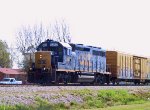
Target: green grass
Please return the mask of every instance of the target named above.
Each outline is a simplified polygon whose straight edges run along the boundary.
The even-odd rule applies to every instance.
[[[0,110],[72,110],[76,109],[77,110],[82,109],[103,110],[142,110],[150,110],[150,101],[148,100],[150,97],[150,93],[148,92],[144,92],[130,93],[126,90],[101,90],[97,91],[85,89],[83,90],[79,90],[63,92],[63,96],[65,93],[77,96],[82,97],[83,101],[83,103],[71,102],[67,104],[62,103],[54,104],[49,103],[47,100],[44,100],[40,98],[36,98],[36,103],[32,105],[29,106],[21,105],[10,106],[0,105]],[[140,108],[140,106],[142,107],[144,108]],[[135,105],[136,104],[138,105]]]
[[[43,104],[31,106],[18,105],[14,106],[3,106],[5,105],[1,106],[3,105],[0,106],[0,110],[66,110],[68,109],[73,110],[73,109],[77,110],[81,109],[84,110],[84,108],[79,108],[75,106],[73,107],[75,108],[70,108],[70,105],[68,105],[68,106],[61,103],[62,104],[53,105],[47,104]],[[150,102],[146,102],[148,103],[139,104],[125,105],[121,105],[109,107],[103,108],[97,108],[85,109],[88,110],[150,110]]]
[[[103,108],[111,106],[123,105],[138,104],[142,104],[146,102],[147,102],[148,96],[146,93],[141,95],[137,94],[131,94],[126,90],[103,90],[97,91],[97,95],[92,95],[96,93],[92,93],[95,91],[83,90],[82,91],[74,92],[77,94],[83,96],[84,102],[81,106],[80,104],[80,108],[86,109],[91,108],[91,109],[94,108]]]
[[[106,90],[108,91],[104,90],[100,90],[102,91],[99,91],[97,99],[102,100],[102,102],[103,102],[107,105],[105,106],[109,105],[107,106],[120,105],[124,105],[132,103],[132,104],[135,103],[142,103],[147,99],[144,99],[138,96],[139,95],[129,94],[127,90]]]
[[[93,109],[88,109],[91,110],[150,110],[150,102],[148,103],[140,104],[126,105],[122,105],[110,107],[105,108]]]
[[[86,96],[89,95],[94,95],[95,91],[96,93],[97,91],[86,89],[83,89],[79,90],[75,90],[67,91],[74,95]]]

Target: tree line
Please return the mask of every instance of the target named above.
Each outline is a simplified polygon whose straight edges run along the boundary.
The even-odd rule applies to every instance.
[[[65,21],[66,20],[56,20],[54,23],[48,26],[44,26],[42,23],[33,25],[23,26],[17,31],[16,36],[15,49],[12,47],[8,47],[7,43],[1,40],[0,41],[0,67],[5,67],[10,68],[13,66],[13,62],[16,62],[18,65],[18,67],[26,69],[25,68],[28,66],[26,57],[24,56],[28,54],[28,53],[32,53],[36,52],[36,49],[39,44],[47,39],[51,39],[56,41],[65,42],[71,42],[71,37],[70,33],[69,26]],[[16,53],[21,53],[22,58],[20,62],[19,57],[21,56]]]
[[[33,53],[35,52],[37,47],[39,44],[47,39],[51,39],[56,41],[65,42],[71,42],[71,37],[70,33],[69,26],[65,21],[66,20],[56,20],[54,23],[48,26],[44,26],[41,22],[41,24],[37,24],[33,26],[24,26],[18,30],[16,44],[17,51],[18,51],[22,54],[23,58],[22,57],[22,62],[18,62],[19,66],[21,66],[23,68],[28,68],[29,64],[28,66],[26,55],[29,53]]]

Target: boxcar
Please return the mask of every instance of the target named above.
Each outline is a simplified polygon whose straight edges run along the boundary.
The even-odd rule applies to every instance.
[[[106,53],[107,65],[109,65],[110,70],[112,74],[111,77],[111,81],[114,83],[119,83],[121,81],[130,82],[134,82],[136,84],[149,82],[149,70],[150,72],[149,67],[150,67],[149,60],[149,59],[145,57],[136,56],[120,52],[116,51],[107,51]]]
[[[115,51],[107,51],[106,54],[106,59],[107,65],[109,65],[110,70],[112,74],[111,77],[112,82],[115,83],[121,80],[123,81],[128,80],[128,81],[133,79],[133,57],[134,56],[123,53]]]

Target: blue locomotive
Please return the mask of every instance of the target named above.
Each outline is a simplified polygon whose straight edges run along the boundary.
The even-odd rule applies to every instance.
[[[28,74],[28,81],[32,83],[96,83],[100,84],[109,83],[109,79],[110,73],[105,70],[107,70],[106,63],[106,50],[100,47],[86,46],[82,44],[77,44],[69,43],[59,42],[52,40],[47,39],[45,42],[43,42],[38,46],[37,51],[34,56],[35,56],[35,60],[31,65]]]

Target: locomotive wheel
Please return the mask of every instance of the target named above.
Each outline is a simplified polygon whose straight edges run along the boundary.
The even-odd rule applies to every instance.
[[[65,84],[66,85],[71,82],[71,75],[70,75],[67,73],[58,73],[57,76],[57,80],[58,84],[61,83]]]
[[[136,85],[140,85],[140,81],[139,80],[135,80],[134,83]]]
[[[100,85],[104,85],[106,81],[106,77],[102,75],[97,75],[95,81],[95,83]]]

